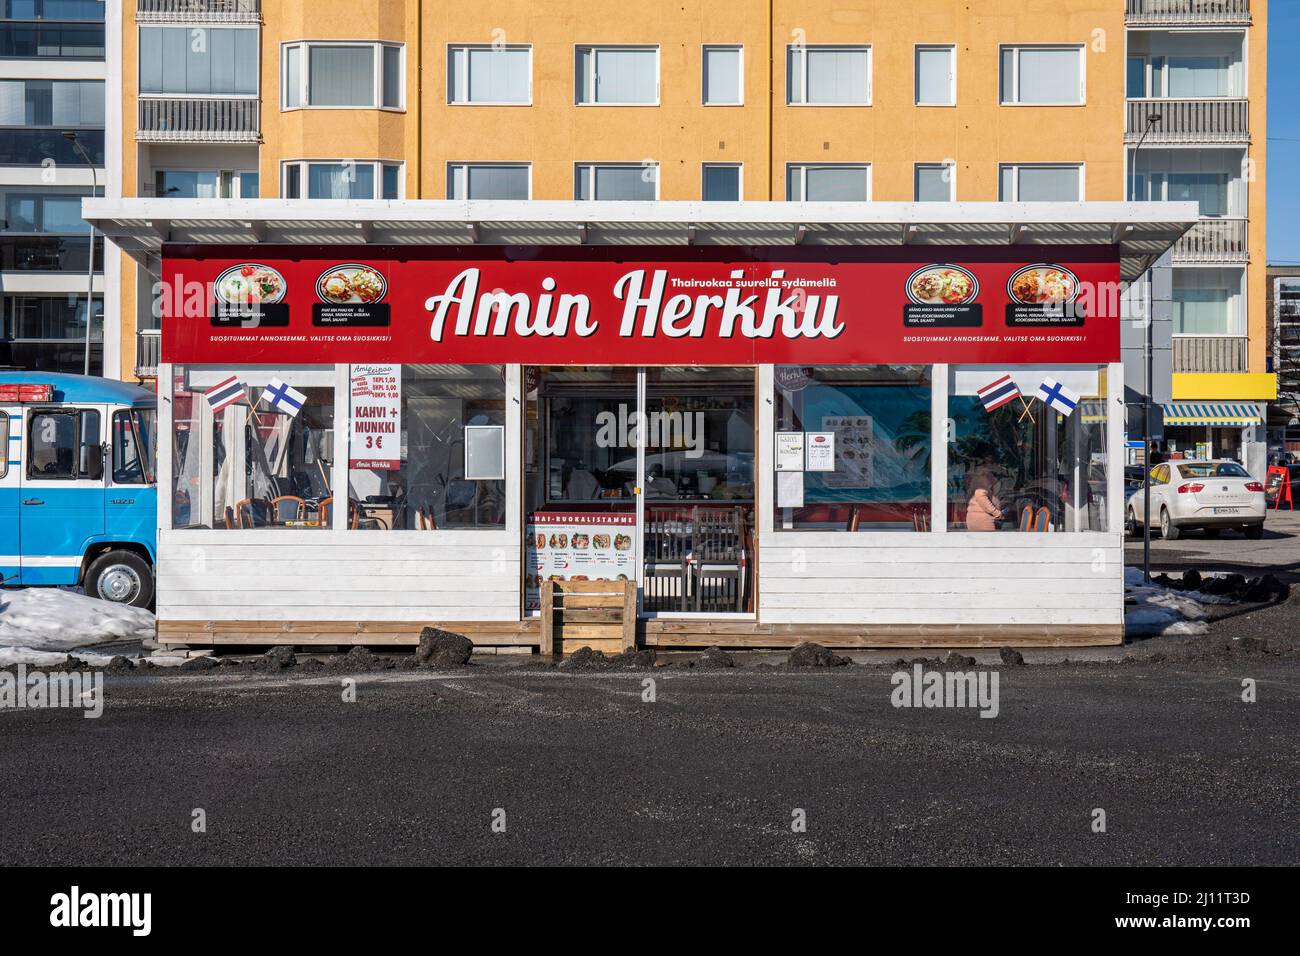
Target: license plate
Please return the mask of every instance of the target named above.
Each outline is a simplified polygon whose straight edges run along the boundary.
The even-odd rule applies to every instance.
[[[1217,515],[1231,515],[1240,513],[1241,508],[1231,507],[1215,507],[1212,512]]]

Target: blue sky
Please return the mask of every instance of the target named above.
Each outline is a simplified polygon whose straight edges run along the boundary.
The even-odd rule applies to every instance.
[[[1274,0],[1269,4],[1268,131],[1266,169],[1267,191],[1267,256],[1269,262],[1300,263],[1300,60],[1293,40],[1300,37],[1300,3],[1295,0]]]

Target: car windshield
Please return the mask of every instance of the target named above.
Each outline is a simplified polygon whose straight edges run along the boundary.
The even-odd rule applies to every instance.
[[[1216,463],[1207,463],[1185,464],[1178,466],[1183,478],[1200,478],[1221,477],[1244,478],[1249,476],[1242,466],[1234,462]]]

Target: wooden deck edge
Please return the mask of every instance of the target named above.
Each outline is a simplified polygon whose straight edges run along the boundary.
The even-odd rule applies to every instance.
[[[1120,646],[1124,640],[1124,625],[803,625],[649,619],[638,622],[636,643],[640,646],[668,649],[687,649],[714,646],[730,649],[787,649],[802,641],[813,641],[834,649],[985,649],[1005,646],[1066,648]],[[193,647],[255,645],[330,645],[415,646],[427,622],[158,621],[158,641],[164,645],[187,645]],[[480,647],[540,647],[544,639],[540,619],[512,622],[437,622],[436,626],[465,635]]]

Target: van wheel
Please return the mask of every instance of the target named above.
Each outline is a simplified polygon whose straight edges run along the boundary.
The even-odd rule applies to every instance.
[[[119,603],[137,607],[150,607],[154,597],[154,577],[150,564],[133,551],[115,550],[103,554],[92,562],[86,572],[85,589],[89,596],[114,603]]]
[[[1161,534],[1163,539],[1170,541],[1178,540],[1181,536],[1181,530],[1175,525],[1174,525],[1167,509],[1162,509],[1160,519]]]

